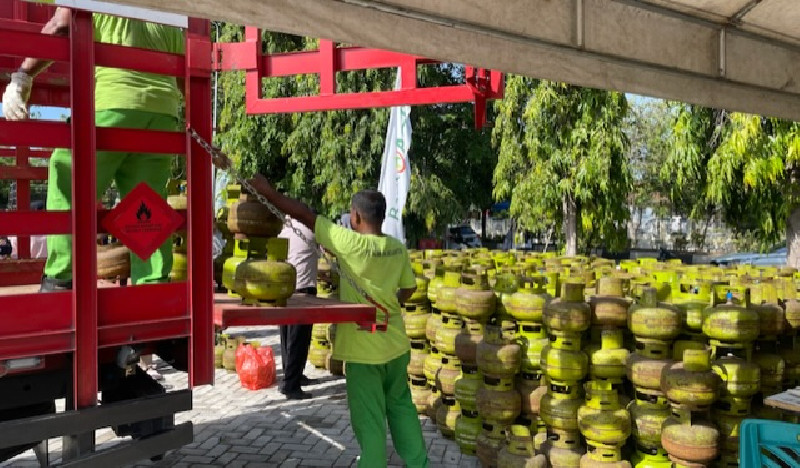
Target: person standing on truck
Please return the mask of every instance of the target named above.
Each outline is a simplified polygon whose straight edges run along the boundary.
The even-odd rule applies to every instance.
[[[115,68],[95,67],[95,118],[97,127],[118,127],[172,131],[180,130],[179,116],[182,99],[183,83],[178,84],[175,77]],[[143,181],[166,200],[166,184],[171,172],[172,155],[127,153],[98,151],[96,155],[97,163],[97,194],[98,200],[114,180],[122,198]],[[139,20],[95,13],[93,17],[95,42],[149,49],[183,55],[185,49],[184,36],[179,28],[151,23]],[[26,58],[17,72],[13,73],[2,97],[3,114],[7,120],[23,120],[28,117],[27,102],[30,96],[34,78],[53,62],[35,58]],[[47,258],[40,291],[45,292],[72,288],[72,240],[70,235],[50,235],[47,239]],[[72,156],[67,149],[59,148],[53,152],[49,162],[47,210],[69,210],[71,206],[71,184]],[[133,284],[168,282],[172,265],[171,240],[167,240],[147,261],[131,254],[131,279]],[[59,6],[41,33],[67,37],[71,22],[71,10]],[[72,83],[71,86],[90,86],[90,83]]]
[[[367,190],[356,193],[351,200],[350,218],[352,230],[337,225],[322,216],[318,216],[307,206],[278,192],[263,175],[257,174],[250,182],[256,191],[264,196],[281,211],[313,231],[317,242],[336,256],[342,272],[389,312],[387,330],[374,332],[362,330],[354,323],[337,324],[333,358],[345,361],[347,397],[352,426],[361,450],[358,466],[373,468],[386,467],[388,458],[386,451],[387,421],[395,449],[408,467],[428,467],[428,457],[420,423],[408,386],[407,366],[410,359],[410,343],[405,330],[400,306],[416,291],[416,283],[407,250],[399,240],[383,234],[381,228],[386,210],[386,199],[377,190]],[[340,298],[343,302],[372,304],[343,277],[340,283]],[[217,166],[226,170],[231,162],[223,156],[212,156]],[[379,310],[377,320],[384,319]]]
[[[301,385],[310,385],[314,382],[303,374],[306,363],[312,336],[312,325],[308,324],[280,325],[281,357],[283,372],[283,381],[279,391],[288,399],[293,400],[312,398],[311,394],[302,390]],[[278,237],[288,239],[289,244],[287,262],[296,268],[296,293],[306,294],[316,296],[318,250],[317,252],[313,231],[294,220],[293,224],[304,236],[299,236],[289,225],[285,225]]]

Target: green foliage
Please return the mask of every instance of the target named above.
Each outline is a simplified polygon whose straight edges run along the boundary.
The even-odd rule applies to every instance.
[[[659,216],[668,215],[672,210],[669,201],[670,181],[661,177],[662,169],[670,154],[670,142],[672,138],[672,127],[675,116],[673,107],[665,101],[648,99],[640,102],[633,102],[626,120],[626,133],[630,142],[628,157],[633,183],[630,200],[632,207],[640,213],[649,207]]]
[[[716,124],[724,117],[720,111],[689,105],[679,105],[672,129],[673,135],[668,153],[660,174],[661,181],[669,188],[668,194],[674,211],[695,220],[705,220],[713,214],[714,206],[705,195],[708,181],[707,165],[724,136],[725,129]]]
[[[496,122],[492,137],[499,151],[497,167],[494,172],[494,197],[498,200],[511,199],[510,211],[524,229],[541,232],[552,227],[559,229],[565,217],[563,203],[565,199],[575,200],[578,209],[579,243],[584,249],[601,245],[613,251],[626,245],[625,222],[630,215],[625,203],[631,188],[631,175],[625,153],[629,141],[623,131],[623,123],[628,111],[626,97],[620,93],[584,88],[510,75],[506,79],[505,98],[495,104]]]
[[[325,215],[335,217],[346,211],[352,194],[361,189],[377,187],[389,113],[388,109],[353,110],[291,114],[247,115],[244,108],[245,94],[243,73],[224,73],[220,75],[218,145],[229,154],[245,174],[262,173],[275,183],[280,190],[309,204]],[[443,104],[412,108],[411,187],[404,214],[408,238],[412,241],[463,217],[473,202],[485,208],[491,201],[491,170],[494,164],[488,133],[472,129],[472,106],[467,104]],[[393,89],[395,69],[381,69],[337,74],[338,92],[376,91]],[[268,79],[262,84],[263,94],[266,98],[318,94],[319,82],[317,75],[301,75],[294,77]],[[264,49],[270,52],[287,52],[317,48],[317,40],[277,33],[264,33]],[[440,65],[423,67],[420,72],[420,86],[437,86],[463,82],[463,67]],[[220,41],[242,41],[244,28],[225,24],[221,29]]]
[[[676,139],[671,168],[665,167],[665,176],[672,172],[675,176],[674,197],[692,207],[692,214],[715,208],[719,209],[723,219],[735,232],[741,241],[766,250],[786,240],[786,219],[797,203],[794,174],[800,153],[800,124],[783,120],[688,106],[684,106],[675,124],[675,133],[684,137]]]

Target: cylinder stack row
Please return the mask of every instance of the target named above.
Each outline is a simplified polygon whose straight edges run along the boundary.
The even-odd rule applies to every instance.
[[[726,269],[644,259],[615,263],[602,259],[481,250],[452,252],[436,250],[410,253],[427,301],[411,301],[404,312],[412,353],[409,375],[417,410],[434,418],[444,437],[454,437],[463,452],[476,455],[484,467],[614,467],[665,468],[671,466],[738,466],[738,429],[744,417],[792,419],[762,404],[764,397],[798,385],[800,357],[796,336],[800,318],[795,270],[743,267]]]

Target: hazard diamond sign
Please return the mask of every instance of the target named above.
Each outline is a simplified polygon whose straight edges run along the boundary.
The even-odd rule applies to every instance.
[[[103,220],[103,227],[110,233],[117,238],[142,260],[148,259],[172,234],[184,221],[183,217],[169,206],[164,199],[145,183],[139,183]]]

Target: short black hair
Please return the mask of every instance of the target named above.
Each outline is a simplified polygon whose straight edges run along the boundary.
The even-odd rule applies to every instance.
[[[380,226],[385,218],[386,206],[386,201],[384,195],[376,190],[369,189],[360,191],[352,196],[351,205],[355,210],[364,220],[367,223],[374,226]]]

